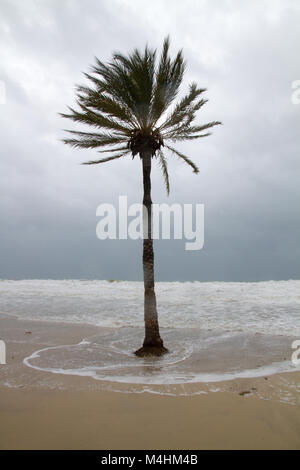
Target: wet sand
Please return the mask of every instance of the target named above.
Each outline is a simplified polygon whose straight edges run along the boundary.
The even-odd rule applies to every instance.
[[[88,337],[107,333],[107,329],[92,327],[18,320],[12,317],[0,316],[0,336],[7,344],[7,365],[0,365],[0,449],[300,449],[300,408],[299,393],[300,371],[255,378],[237,379],[224,382],[152,387],[150,394],[145,386],[108,383],[87,377],[70,376],[35,370],[24,365],[22,360],[38,349],[63,344],[75,344]]]

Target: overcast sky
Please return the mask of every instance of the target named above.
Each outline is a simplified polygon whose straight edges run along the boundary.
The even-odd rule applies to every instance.
[[[93,150],[73,150],[62,144],[63,129],[73,127],[58,115],[74,103],[74,85],[84,81],[82,72],[87,71],[96,56],[105,61],[113,51],[129,52],[135,47],[142,48],[147,44],[160,50],[165,35],[170,34],[172,54],[182,47],[187,64],[183,92],[193,80],[206,89],[209,101],[199,113],[197,123],[220,119],[224,125],[216,127],[210,137],[178,146],[198,164],[201,174],[195,175],[172,155],[168,156],[171,190],[170,198],[166,196],[159,167],[153,169],[152,202],[204,203],[205,207],[205,245],[201,251],[184,251],[184,241],[155,241],[156,280],[259,280],[300,278],[300,105],[291,104],[292,82],[300,79],[300,0],[204,0],[177,2],[173,0],[0,0],[0,79],[5,86],[5,103],[0,104],[1,135],[0,184],[0,278],[59,278],[142,279],[141,259],[142,241],[99,241],[96,236],[96,208],[101,202],[117,203],[119,195],[127,195],[129,203],[142,202],[142,174],[140,161],[129,157],[102,165],[85,167],[78,164],[99,155]]]

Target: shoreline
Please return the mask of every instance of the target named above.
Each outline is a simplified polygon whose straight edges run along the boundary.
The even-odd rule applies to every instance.
[[[23,320],[7,315],[0,315],[0,325],[1,337],[7,344],[7,365],[0,367],[0,449],[200,449],[300,449],[300,371],[290,372],[261,377],[235,379],[222,382],[168,385],[147,385],[107,382],[85,377],[58,374],[32,369],[23,364],[23,360],[39,349],[66,344],[77,344],[85,338],[105,334],[113,329],[92,326]]]
[[[120,381],[108,378],[107,380],[95,378],[91,375],[82,375],[78,373],[59,372],[41,369],[26,362],[34,356],[37,352],[68,347],[78,346],[94,338],[104,337],[109,333],[114,333],[117,328],[95,326],[84,324],[72,324],[68,323],[36,320],[24,320],[16,316],[0,313],[0,325],[1,339],[5,341],[6,345],[7,364],[0,366],[0,389],[4,386],[25,388],[30,387],[35,383],[32,377],[39,377],[40,388],[47,388],[51,382],[54,388],[56,381],[63,388],[67,389],[70,381],[77,382],[80,389],[85,388],[84,383],[85,381],[88,389],[93,388],[90,384],[94,384],[95,389],[107,388],[114,385],[117,390],[126,390],[139,393],[145,392],[152,393],[149,387],[153,387],[153,393],[170,394],[167,388],[173,388],[173,395],[180,394],[181,389],[185,389],[184,394],[197,394],[197,388],[200,393],[208,392],[210,388],[214,391],[218,389],[227,391],[240,388],[232,385],[242,384],[242,388],[248,384],[258,383],[263,384],[267,381],[276,381],[279,377],[284,382],[285,378],[295,383],[299,382],[299,392],[300,390],[300,367],[282,372],[268,372],[270,365],[264,373],[249,375],[246,374],[259,369],[241,371],[242,377],[226,377],[226,372],[222,373],[226,378],[215,380],[211,379],[200,381],[195,380],[178,383],[153,383],[145,382]],[[18,377],[22,377],[22,383],[18,383]],[[43,385],[42,378],[47,379]],[[12,383],[8,383],[10,379],[14,379]]]

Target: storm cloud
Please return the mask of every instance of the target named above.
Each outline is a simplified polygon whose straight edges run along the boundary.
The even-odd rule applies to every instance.
[[[187,69],[183,84],[183,93],[192,80],[207,89],[208,102],[198,114],[198,123],[219,120],[224,124],[215,128],[212,136],[177,146],[198,164],[201,173],[195,175],[172,155],[168,155],[171,193],[167,198],[158,165],[153,169],[152,202],[205,204],[205,244],[201,251],[184,251],[185,241],[159,240],[155,242],[156,279],[161,280],[241,280],[300,279],[300,163],[300,106],[292,103],[292,83],[300,78],[300,3],[296,0],[254,0],[250,2],[235,0],[205,0],[178,2],[167,0],[140,0],[34,1],[0,0],[0,80],[5,86],[5,102],[0,105],[1,135],[0,182],[0,278],[59,278],[142,279],[141,259],[142,241],[120,240],[99,240],[96,236],[96,207],[104,202],[117,204],[119,195],[127,195],[129,203],[142,202],[142,173],[140,159],[128,157],[103,165],[84,167],[79,164],[98,155],[94,150],[74,150],[63,145],[64,129],[73,127],[58,115],[75,102],[75,84],[84,82],[83,72],[88,70],[96,56],[105,61],[117,50],[125,53],[148,45],[159,50],[166,35],[170,34],[172,53],[183,48]]]

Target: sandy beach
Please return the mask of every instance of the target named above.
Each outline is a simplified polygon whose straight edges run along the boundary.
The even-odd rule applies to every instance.
[[[152,387],[151,392],[141,385],[118,384],[96,380],[92,378],[58,374],[36,370],[23,364],[24,358],[42,348],[64,344],[75,344],[96,334],[101,335],[106,329],[89,326],[61,324],[22,320],[2,315],[0,319],[1,338],[5,341],[7,349],[7,365],[0,365],[0,449],[300,449],[300,408],[299,393],[300,371],[261,377],[230,380],[222,382]]]

